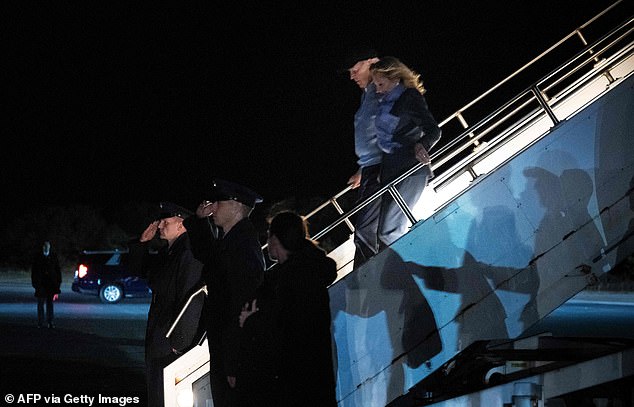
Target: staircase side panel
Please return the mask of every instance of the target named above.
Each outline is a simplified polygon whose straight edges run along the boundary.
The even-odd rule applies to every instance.
[[[628,254],[624,238],[633,229],[631,189],[634,177],[634,76],[630,78],[563,123],[548,135],[473,185],[432,217],[414,226],[410,232],[384,251],[330,288],[334,343],[337,355],[337,391],[341,406],[383,406],[444,365],[476,340],[514,338],[589,284],[591,276],[603,273]]]

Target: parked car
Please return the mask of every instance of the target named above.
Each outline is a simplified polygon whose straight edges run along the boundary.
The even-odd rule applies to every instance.
[[[133,275],[128,269],[128,250],[110,250],[94,251],[84,250],[79,258],[71,290],[78,293],[98,296],[102,302],[111,304],[119,302],[124,298],[145,297],[151,296],[151,290],[148,286],[147,281],[143,276]]]

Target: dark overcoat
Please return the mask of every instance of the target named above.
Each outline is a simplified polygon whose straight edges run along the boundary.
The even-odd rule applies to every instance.
[[[147,255],[147,243],[141,243],[134,245],[130,245],[131,264],[142,264],[149,265],[148,284],[152,291],[152,300],[148,314],[148,318],[146,330],[146,358],[159,358],[174,354],[173,349],[179,353],[185,351],[192,346],[198,330],[201,311],[204,302],[201,296],[192,302],[168,340],[165,336],[178,315],[182,307],[192,293],[202,286],[202,263],[195,259],[191,251],[188,234],[185,233],[174,241],[171,247],[164,246],[155,257]],[[137,262],[140,256],[144,257],[145,261]],[[148,257],[154,257],[149,264]]]
[[[283,264],[277,265],[277,289],[278,313],[274,327],[278,345],[278,367],[280,406],[336,406],[334,368],[332,347],[331,320],[328,287],[335,279],[337,274],[335,261],[326,256],[325,252],[307,240],[304,248],[291,254]]]
[[[35,297],[42,298],[47,298],[60,293],[61,279],[61,271],[58,259],[55,253],[51,251],[47,257],[43,253],[39,253],[35,258],[32,265],[31,276],[32,285],[35,290]]]
[[[237,382],[241,391],[243,400],[245,406],[253,407],[260,406],[264,407],[273,406],[279,406],[278,359],[279,351],[277,347],[278,336],[274,330],[278,314],[279,306],[277,295],[279,268],[275,266],[265,271],[263,283],[259,286],[255,295],[257,311],[249,316],[244,322],[241,332],[241,342]]]
[[[441,137],[441,130],[430,111],[425,98],[419,91],[413,88],[407,88],[395,102],[389,114],[400,118],[393,135],[393,141],[398,142],[401,146],[391,153],[384,153],[382,158],[381,181],[387,183],[418,163],[415,154],[414,143],[420,143],[429,152]],[[429,165],[421,168],[420,172],[431,178],[432,173]]]
[[[205,263],[204,276],[209,292],[204,312],[204,318],[206,323],[210,357],[216,368],[225,376],[237,376],[240,347],[240,335],[239,318],[243,305],[254,296],[257,288],[262,283],[265,264],[257,232],[251,221],[247,218],[242,219],[220,238],[215,239],[208,218],[189,217],[184,223],[191,236],[195,255]]]

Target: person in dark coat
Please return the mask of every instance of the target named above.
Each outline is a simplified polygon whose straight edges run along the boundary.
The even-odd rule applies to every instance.
[[[182,221],[192,213],[172,203],[161,203],[162,211],[158,218],[147,227],[136,244],[130,244],[130,265],[135,273],[141,274],[143,270],[148,270],[148,284],[152,291],[152,300],[148,314],[145,342],[145,351],[148,398],[148,406],[164,406],[163,369],[194,345],[199,326],[200,316],[204,301],[200,296],[191,303],[168,339],[166,336],[189,296],[202,286],[202,263],[195,259],[191,251],[187,230]],[[158,231],[161,240],[168,242],[159,251],[157,255],[150,255],[148,245]]]
[[[257,298],[255,303],[247,304],[241,317],[244,327],[248,328],[249,320],[261,312],[269,312],[275,349],[275,358],[273,362],[277,371],[278,406],[336,406],[334,366],[331,333],[331,317],[328,290],[328,286],[333,283],[337,276],[336,263],[326,253],[307,237],[307,229],[304,219],[292,212],[281,212],[274,217],[269,227],[268,249],[270,258],[279,263],[269,271],[273,273],[267,282],[269,287],[265,292],[274,292],[273,311],[265,309],[266,303],[257,304],[262,298]],[[264,335],[260,334],[260,338],[269,339]]]
[[[237,377],[241,390],[241,407],[258,407],[279,406],[278,359],[277,339],[273,328],[278,313],[277,290],[278,278],[277,267],[273,267],[265,271],[263,283],[258,287],[255,298],[244,306],[240,316],[241,336],[239,362]]]
[[[378,97],[378,106],[375,119],[376,143],[382,154],[379,177],[381,187],[386,185],[419,163],[424,165],[395,186],[407,206],[412,210],[419,200],[432,174],[429,152],[441,137],[441,130],[430,111],[423,95],[426,92],[419,75],[395,57],[386,56],[369,66],[373,84]],[[410,222],[391,195],[387,193],[366,207],[364,224],[359,227],[368,232],[365,236],[365,242],[370,254],[375,254],[391,244],[406,233]],[[355,268],[358,263],[355,257]]]
[[[54,328],[54,309],[53,302],[57,300],[60,293],[61,279],[61,271],[57,255],[52,251],[50,241],[44,241],[42,248],[42,252],[37,255],[32,263],[31,276],[32,285],[35,290],[34,296],[37,298],[38,328],[43,326],[45,316],[44,307],[46,304],[46,320],[49,328]]]
[[[206,326],[210,357],[210,375],[211,389],[214,405],[220,407],[235,406],[240,404],[241,385],[237,379],[240,348],[240,335],[239,318],[243,304],[255,295],[255,291],[262,281],[265,263],[257,231],[249,218],[254,206],[263,199],[248,187],[229,181],[216,179],[208,200],[200,204],[196,212],[197,216],[189,218],[184,222],[190,234],[195,256],[205,264],[204,276],[209,292],[203,313]],[[214,235],[217,227],[218,235]]]

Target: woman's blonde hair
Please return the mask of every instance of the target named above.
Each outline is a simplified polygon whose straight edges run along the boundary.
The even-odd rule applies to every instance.
[[[426,91],[420,78],[420,75],[411,69],[397,58],[391,56],[382,57],[378,62],[374,63],[369,67],[372,74],[380,74],[390,80],[399,80],[405,87],[417,89],[422,95]]]

